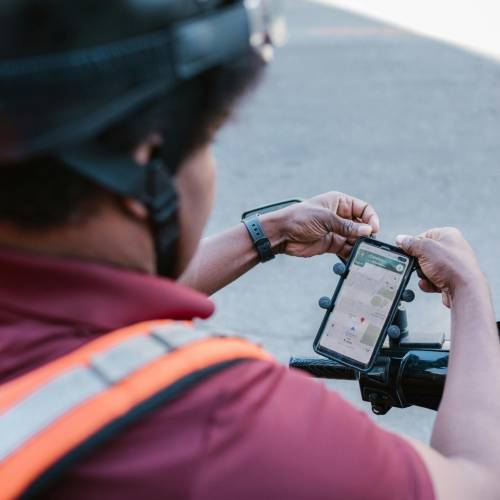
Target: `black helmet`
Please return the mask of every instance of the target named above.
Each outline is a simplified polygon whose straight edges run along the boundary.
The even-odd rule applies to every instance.
[[[227,1],[221,0],[89,0],[68,2],[64,0],[3,0],[0,5],[0,128],[2,136],[0,143],[0,160],[14,160],[34,153],[59,150],[76,143],[81,143],[132,110],[185,80],[192,78],[210,68],[236,58],[251,45],[259,50],[266,50],[281,37],[282,18],[277,13],[277,2],[268,0]]]
[[[211,68],[236,59],[251,47],[267,58],[272,45],[283,41],[284,25],[277,0],[90,0],[69,2],[65,0],[5,0],[0,3],[0,163],[14,163],[32,155],[49,153],[62,159],[68,167],[115,192],[139,199],[149,208],[157,248],[158,272],[168,275],[171,249],[176,239],[176,196],[168,171],[158,160],[140,169],[127,157],[114,157],[91,146],[93,138],[103,130],[172,89],[181,82],[191,79]]]

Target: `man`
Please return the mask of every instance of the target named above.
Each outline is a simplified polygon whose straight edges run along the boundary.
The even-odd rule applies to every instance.
[[[171,276],[206,293],[213,293],[265,258],[269,251],[255,246],[243,224],[203,243],[195,254],[211,206],[214,183],[214,164],[209,145],[214,131],[228,113],[232,101],[255,79],[268,46],[258,45],[260,56],[241,37],[247,12],[241,2],[142,2],[130,0],[71,2],[5,2],[0,9],[1,162],[0,203],[0,380],[14,385],[22,376],[119,328],[145,320],[207,318],[214,307],[204,296],[158,275]],[[420,287],[425,291],[442,293],[453,314],[449,376],[430,447],[403,439],[383,430],[331,391],[270,361],[246,361],[219,371],[171,402],[154,409],[76,462],[43,491],[46,498],[287,498],[454,498],[498,498],[500,490],[496,469],[500,457],[499,402],[490,396],[500,391],[500,350],[487,284],[468,245],[456,230],[439,228],[417,238],[402,235],[397,242],[419,260],[423,275]],[[378,216],[368,204],[344,194],[330,193],[259,218],[271,251],[308,256],[330,251],[346,256],[355,237],[378,231]],[[213,56],[199,37],[218,55],[205,66],[201,62]],[[471,372],[470,357],[483,360]],[[156,84],[161,76],[171,83]]]

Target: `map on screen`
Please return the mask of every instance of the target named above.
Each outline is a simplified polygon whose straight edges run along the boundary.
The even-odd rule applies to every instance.
[[[336,299],[335,306],[329,318],[320,341],[321,346],[353,359],[364,364],[368,364],[407,269],[409,262],[407,257],[397,255],[387,250],[362,242],[359,247],[350,268],[349,273]]]

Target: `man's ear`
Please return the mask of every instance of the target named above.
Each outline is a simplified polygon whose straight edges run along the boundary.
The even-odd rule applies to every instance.
[[[152,133],[143,141],[137,146],[133,152],[133,158],[135,162],[142,166],[147,165],[150,161],[153,153],[155,149],[163,144],[163,140],[159,133]]]
[[[159,134],[154,133],[147,136],[135,149],[132,154],[133,157],[139,168],[146,165],[151,161],[154,149],[163,144],[163,140]],[[128,214],[137,219],[143,221],[148,218],[148,212],[145,206],[139,201],[133,199],[135,198],[120,198],[120,203]]]
[[[161,136],[156,133],[151,134],[135,148],[132,155],[135,162],[138,164],[138,168],[147,165],[150,161],[154,150],[163,143]],[[127,213],[138,220],[144,221],[148,219],[148,212],[144,204],[137,200],[127,197],[120,197],[120,203]]]
[[[120,197],[120,203],[125,211],[131,216],[136,219],[142,221],[146,221],[149,216],[148,211],[145,205],[139,201],[132,198],[126,197]]]

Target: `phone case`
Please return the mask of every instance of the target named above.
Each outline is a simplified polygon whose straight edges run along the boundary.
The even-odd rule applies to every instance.
[[[406,254],[399,248],[368,237],[362,237],[357,240],[346,264],[346,271],[339,281],[332,297],[331,304],[324,317],[313,344],[313,348],[315,352],[323,356],[363,372],[369,371],[372,367],[379,353],[387,334],[387,329],[391,325],[395,315],[403,293],[416,266],[416,262],[414,258]],[[356,360],[330,350],[319,343],[321,339],[329,318],[335,307],[335,302],[346,279],[349,274],[350,268],[359,246],[362,242],[367,242],[371,245],[389,250],[409,258],[408,268],[390,310],[374,349],[371,357],[369,361],[366,365]]]

